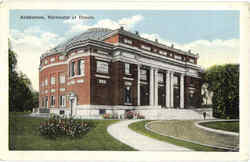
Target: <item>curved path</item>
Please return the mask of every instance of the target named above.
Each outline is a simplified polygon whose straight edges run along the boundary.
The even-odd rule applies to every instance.
[[[165,142],[154,139],[151,138],[137,133],[128,128],[128,125],[135,122],[140,121],[138,120],[125,120],[118,122],[109,126],[107,129],[108,133],[120,141],[136,149],[136,150],[145,151],[190,151],[192,150],[182,147],[178,146]]]

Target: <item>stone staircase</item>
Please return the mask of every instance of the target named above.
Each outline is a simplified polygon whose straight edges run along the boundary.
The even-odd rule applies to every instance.
[[[146,109],[142,110],[136,110],[136,111],[145,116],[146,119],[155,120],[202,120],[203,118],[203,113],[205,110],[206,114],[206,119],[213,119],[212,114],[212,109]]]

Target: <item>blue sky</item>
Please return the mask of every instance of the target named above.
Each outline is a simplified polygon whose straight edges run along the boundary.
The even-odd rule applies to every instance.
[[[157,33],[163,37],[163,38],[181,43],[185,43],[196,40],[204,39],[209,40],[218,39],[222,39],[239,38],[239,11],[172,11],[154,10],[150,11],[142,10],[137,11],[119,10],[111,10],[113,11],[101,10],[97,11],[93,10],[73,10],[75,11],[69,10],[32,10],[14,10],[10,12],[11,19],[10,20],[10,29],[18,29],[21,31],[32,26],[39,26],[42,30],[51,32],[56,33],[60,35],[64,35],[66,30],[67,32],[70,28],[69,25],[63,23],[63,20],[20,20],[19,16],[24,15],[42,16],[55,15],[67,16],[78,15],[82,15],[86,14],[90,16],[94,16],[96,18],[88,21],[87,24],[93,24],[102,19],[108,18],[115,21],[120,19],[124,17],[130,17],[134,15],[143,15],[143,21],[135,25],[135,28],[129,30],[133,32],[136,30],[146,33]],[[78,20],[81,21],[87,21],[85,20]]]
[[[13,49],[18,55],[18,69],[25,73],[31,80],[34,88],[38,90],[38,76],[39,58],[42,53],[63,41],[92,27],[104,27],[114,29],[119,28],[121,24],[128,30],[132,32],[138,31],[142,37],[153,40],[157,38],[159,42],[168,45],[174,44],[176,48],[186,51],[190,50],[195,53],[199,53],[198,64],[205,68],[209,67],[216,64],[235,63],[239,63],[240,46],[239,35],[239,11],[191,11],[141,10],[10,10],[10,38]],[[81,15],[94,17],[94,19],[74,20],[53,20],[47,19],[43,20],[31,19],[20,19],[20,16],[50,16],[77,16]],[[32,59],[32,64],[29,63]]]

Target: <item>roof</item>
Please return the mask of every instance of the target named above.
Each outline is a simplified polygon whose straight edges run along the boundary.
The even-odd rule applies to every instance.
[[[82,41],[90,39],[95,40],[102,40],[103,37],[108,34],[112,33],[114,30],[109,29],[105,28],[91,28],[84,32],[79,35],[77,35],[73,37],[70,39],[66,40],[66,41],[59,44],[55,47],[48,51],[51,52],[60,52],[65,51],[65,47],[69,44],[77,41]]]
[[[105,28],[91,28],[84,32],[69,39],[64,42],[59,44],[55,47],[50,50],[43,55],[48,55],[61,52],[65,52],[66,50],[67,45],[71,44],[75,42],[83,41],[91,39],[91,40],[95,40],[102,41],[107,38],[113,35],[118,33],[126,35],[143,41],[159,47],[165,49],[180,53],[186,55],[196,57],[199,55],[190,52],[189,50],[188,52],[178,49],[174,48],[173,46],[171,47],[164,44],[162,44],[157,41],[152,41],[148,39],[140,37],[139,34],[135,34],[131,32],[127,31],[126,31],[122,28],[114,30],[109,29]]]

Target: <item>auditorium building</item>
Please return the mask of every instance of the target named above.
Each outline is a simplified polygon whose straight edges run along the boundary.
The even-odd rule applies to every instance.
[[[40,59],[39,76],[39,109],[48,109],[50,113],[95,116],[106,113],[113,112],[120,114],[130,110],[183,109],[191,109],[200,107],[201,103],[201,80],[200,78],[201,68],[197,63],[198,55],[191,52],[175,48],[173,44],[169,46],[163,44],[156,39],[154,41],[146,39],[140,36],[139,32],[131,33],[122,27],[114,30],[103,28],[92,28],[58,45],[54,48],[41,55]]]

